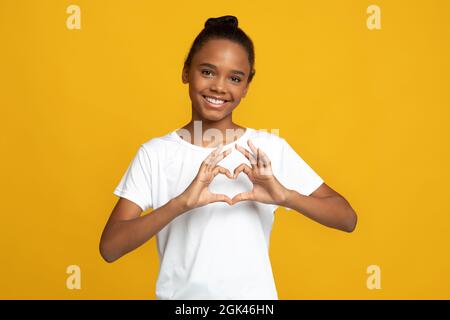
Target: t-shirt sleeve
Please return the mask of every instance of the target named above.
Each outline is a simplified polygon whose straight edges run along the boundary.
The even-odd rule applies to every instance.
[[[128,199],[136,204],[144,211],[153,207],[151,189],[152,185],[151,176],[151,163],[150,158],[144,146],[141,145],[133,160],[132,160],[113,193],[118,196]]]
[[[289,144],[286,140],[282,138],[281,159],[278,179],[287,189],[294,190],[303,195],[308,196],[318,188],[324,181],[296,152]],[[291,209],[286,207],[286,211]]]

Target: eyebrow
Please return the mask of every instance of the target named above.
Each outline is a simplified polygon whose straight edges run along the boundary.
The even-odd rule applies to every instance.
[[[198,66],[204,66],[209,67],[215,69],[216,69],[218,68],[214,65],[209,63],[202,63]],[[231,70],[231,73],[235,74],[239,74],[243,76],[245,76],[245,73],[239,70]]]

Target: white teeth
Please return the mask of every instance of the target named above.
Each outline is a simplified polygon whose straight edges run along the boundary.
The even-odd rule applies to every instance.
[[[207,96],[204,96],[207,101],[213,104],[215,104],[219,105],[225,103],[225,100],[221,100],[212,98]]]

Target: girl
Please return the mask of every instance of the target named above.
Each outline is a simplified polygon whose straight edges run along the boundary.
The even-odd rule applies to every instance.
[[[238,25],[238,20],[233,15],[207,19],[204,28],[193,42],[182,72],[182,82],[189,84],[189,93],[192,104],[192,119],[188,124],[163,136],[154,138],[142,144],[114,192],[119,198],[104,229],[100,243],[100,253],[107,262],[112,262],[156,236],[160,267],[156,287],[156,299],[278,299],[269,257],[269,239],[276,208],[280,206],[297,211],[326,226],[349,232],[354,230],[357,219],[355,212],[344,198],[324,183],[321,177],[311,169],[284,139],[274,134],[241,126],[232,121],[232,113],[246,93],[254,75],[254,48],[251,40]],[[141,216],[142,211],[153,208],[150,214]]]

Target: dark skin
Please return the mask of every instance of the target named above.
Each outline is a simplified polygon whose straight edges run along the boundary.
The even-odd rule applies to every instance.
[[[217,163],[230,153],[229,150],[220,154],[215,150],[214,166],[206,170],[207,174],[200,169],[198,176],[183,194],[190,208],[198,206],[199,198],[202,205],[216,201],[225,201],[231,205],[241,201],[251,200],[271,204],[275,204],[291,208],[324,225],[349,232],[353,231],[356,225],[356,214],[349,204],[344,198],[325,183],[324,183],[308,197],[302,195],[295,191],[286,189],[276,178],[272,172],[270,160],[262,150],[256,147],[248,140],[250,151],[236,144],[236,148],[250,161],[251,165],[242,164],[235,169],[233,175],[225,168],[220,167]],[[209,40],[194,57],[190,66],[183,69],[182,81],[189,84],[189,93],[192,103],[192,120],[182,128],[190,131],[193,137],[193,121],[202,121],[202,129],[216,128],[220,130],[224,139],[221,144],[227,144],[233,141],[226,141],[225,129],[244,128],[232,122],[232,112],[247,93],[249,85],[247,80],[251,68],[246,51],[241,45],[227,40]],[[245,173],[253,183],[253,191],[241,193],[230,199],[224,195],[216,195],[209,192],[207,187],[218,172],[224,174],[233,179],[241,172]],[[210,95],[226,99],[231,101],[224,108],[219,110],[208,108],[202,95]],[[231,71],[239,71],[244,74],[238,77]],[[203,147],[210,141],[203,141]]]
[[[248,78],[251,68],[246,51],[241,45],[227,40],[210,40],[194,55],[191,65],[182,69],[182,82],[189,85],[189,93],[192,104],[192,120],[182,128],[194,134],[193,126],[195,121],[202,121],[202,130],[214,128],[222,132],[222,141],[214,142],[219,146],[204,159],[195,178],[185,191],[162,206],[154,210],[149,214],[141,216],[142,210],[137,204],[124,198],[119,198],[104,229],[100,242],[100,252],[105,261],[112,262],[145,243],[175,218],[194,208],[220,201],[232,205],[240,201],[248,200],[288,207],[323,225],[347,232],[353,232],[357,222],[357,215],[346,199],[330,187],[325,182],[308,197],[284,187],[273,174],[270,160],[263,150],[254,146],[251,140],[247,141],[248,149],[235,144],[236,149],[248,159],[251,165],[243,164],[237,166],[232,174],[225,168],[217,164],[230,153],[232,149],[221,152],[221,146],[231,143],[240,136],[231,137],[226,134],[226,129],[240,129],[241,135],[246,129],[232,121],[232,112],[246,95],[249,87]],[[231,199],[224,195],[211,193],[208,189],[209,184],[219,172],[234,180],[240,172],[246,174],[253,183],[253,190],[238,194]],[[223,107],[213,108],[204,101],[203,95],[217,97],[228,101]],[[211,147],[211,141],[202,139],[202,147]]]
[[[194,121],[202,121],[202,129],[205,131],[211,128],[217,129],[221,131],[224,138],[226,138],[226,129],[241,129],[245,131],[245,128],[237,124],[232,121],[232,112],[239,104],[241,100],[247,93],[249,85],[247,80],[250,73],[250,66],[245,49],[239,44],[226,40],[209,40],[194,56],[190,66],[184,66],[182,73],[182,82],[189,85],[189,95],[192,102],[192,112],[191,121],[182,128],[189,130],[192,137],[194,132],[193,127]],[[210,108],[204,99],[203,95],[218,97],[228,100],[224,108],[216,109]],[[203,147],[209,144],[209,140],[203,142]],[[226,144],[233,142],[224,140],[223,143]]]

